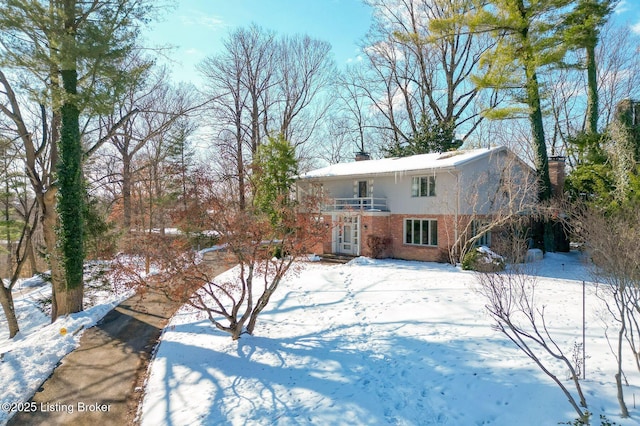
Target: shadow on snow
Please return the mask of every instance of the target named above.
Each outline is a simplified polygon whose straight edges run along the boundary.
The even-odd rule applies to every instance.
[[[235,349],[220,352],[175,341],[163,341],[162,348],[170,353],[180,354],[180,362],[166,365],[165,377],[167,418],[172,425],[170,412],[175,409],[168,398],[183,384],[173,372],[183,368],[190,369],[189,379],[195,385],[207,381],[210,389],[208,414],[202,420],[203,424],[429,424],[471,424],[479,416],[491,423],[500,417],[500,423],[511,421],[504,417],[506,412],[513,412],[512,422],[528,418],[533,420],[540,407],[516,406],[508,396],[514,393],[537,394],[551,394],[551,400],[563,399],[558,389],[542,380],[531,370],[484,365],[483,353],[504,348],[504,341],[490,340],[480,343],[469,340],[431,342],[412,337],[387,335],[368,342],[354,340],[353,325],[289,338],[272,339],[256,336],[242,336]],[[229,339],[227,335],[210,328],[203,322],[175,327],[174,333],[206,333]],[[182,395],[186,402],[190,395]],[[422,324],[429,328],[435,324]]]

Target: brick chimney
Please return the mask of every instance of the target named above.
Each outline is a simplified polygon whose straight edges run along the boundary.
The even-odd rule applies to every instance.
[[[371,158],[370,154],[366,152],[362,151],[358,152],[357,152],[355,156],[355,161],[363,161],[370,160]]]
[[[553,156],[549,158],[549,171],[551,186],[552,193],[553,197],[558,198],[562,198],[564,193],[565,175],[565,157],[561,156]]]

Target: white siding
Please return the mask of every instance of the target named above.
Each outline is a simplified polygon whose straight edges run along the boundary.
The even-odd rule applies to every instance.
[[[326,195],[330,198],[357,198],[358,181],[366,180],[370,196],[376,198],[386,198],[388,210],[392,213],[416,215],[459,214],[487,214],[496,209],[500,203],[504,202],[504,191],[505,181],[518,185],[522,190],[520,196],[535,196],[535,192],[526,183],[528,177],[524,173],[531,173],[531,169],[506,150],[493,152],[452,168],[405,172],[397,172],[390,174],[373,174],[358,176],[313,178],[314,182],[322,182]],[[412,177],[436,176],[436,196],[412,197]]]

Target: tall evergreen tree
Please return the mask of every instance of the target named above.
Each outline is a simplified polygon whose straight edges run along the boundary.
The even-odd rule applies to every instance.
[[[282,215],[283,209],[291,203],[290,194],[297,172],[298,163],[293,145],[281,134],[276,137],[269,137],[267,142],[259,146],[254,163],[254,173],[253,177],[254,191],[254,206],[268,215],[272,223],[276,228],[283,219]]]
[[[574,9],[566,15],[563,23],[562,40],[570,48],[585,49],[585,66],[587,73],[587,104],[585,132],[593,134],[598,132],[598,87],[597,78],[596,49],[599,39],[600,31],[619,0],[578,0]]]
[[[85,154],[81,141],[80,122],[82,115],[109,111],[128,77],[128,70],[122,69],[122,58],[133,49],[139,29],[136,23],[144,20],[150,4],[145,0],[117,0],[84,2],[77,0],[21,0],[0,2],[0,41],[4,49],[0,52],[0,65],[24,76],[28,84],[22,87],[32,100],[42,105],[44,128],[48,114],[51,118],[50,137],[43,136],[42,147],[37,148],[20,112],[19,103],[5,75],[0,75],[12,108],[1,111],[16,125],[16,131],[22,141],[31,182],[39,204],[52,273],[53,297],[52,321],[60,315],[81,310],[83,293],[82,266],[84,258],[82,214],[83,210],[82,161]],[[39,169],[37,156],[44,151],[43,147],[48,147],[50,170]]]
[[[72,0],[64,0],[62,7],[62,33],[60,39],[59,60],[63,92],[61,109],[60,154],[60,162],[58,166],[59,191],[58,210],[60,217],[59,241],[65,272],[66,285],[63,292],[67,297],[57,297],[57,309],[64,313],[82,311],[84,250],[84,194],[82,161],[83,149],[80,137],[80,108],[78,102],[78,59],[76,2]]]
[[[388,156],[397,156],[401,157],[413,155],[437,152],[444,152],[457,149],[462,145],[462,141],[455,138],[455,126],[449,122],[437,122],[423,115],[419,122],[417,132],[405,143],[396,145],[383,149]]]
[[[508,108],[494,109],[488,112],[488,117],[501,118],[516,116],[523,113],[528,116],[532,133],[532,144],[539,185],[539,200],[545,200],[551,198],[551,187],[549,175],[548,158],[544,129],[539,71],[544,67],[560,63],[565,55],[566,49],[559,41],[558,35],[563,10],[569,6],[573,0],[541,0],[532,2],[523,0],[477,0],[477,8],[467,21],[473,31],[490,32],[496,38],[496,46],[485,54],[481,63],[483,73],[474,77],[476,84],[483,88],[494,88],[511,91],[514,95],[514,99],[523,104],[526,108]]]

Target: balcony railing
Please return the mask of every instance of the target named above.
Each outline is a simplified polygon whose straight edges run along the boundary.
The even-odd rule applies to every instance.
[[[333,204],[325,205],[325,209],[336,211],[358,210],[367,211],[388,211],[386,198],[363,197],[359,198],[333,198]]]

